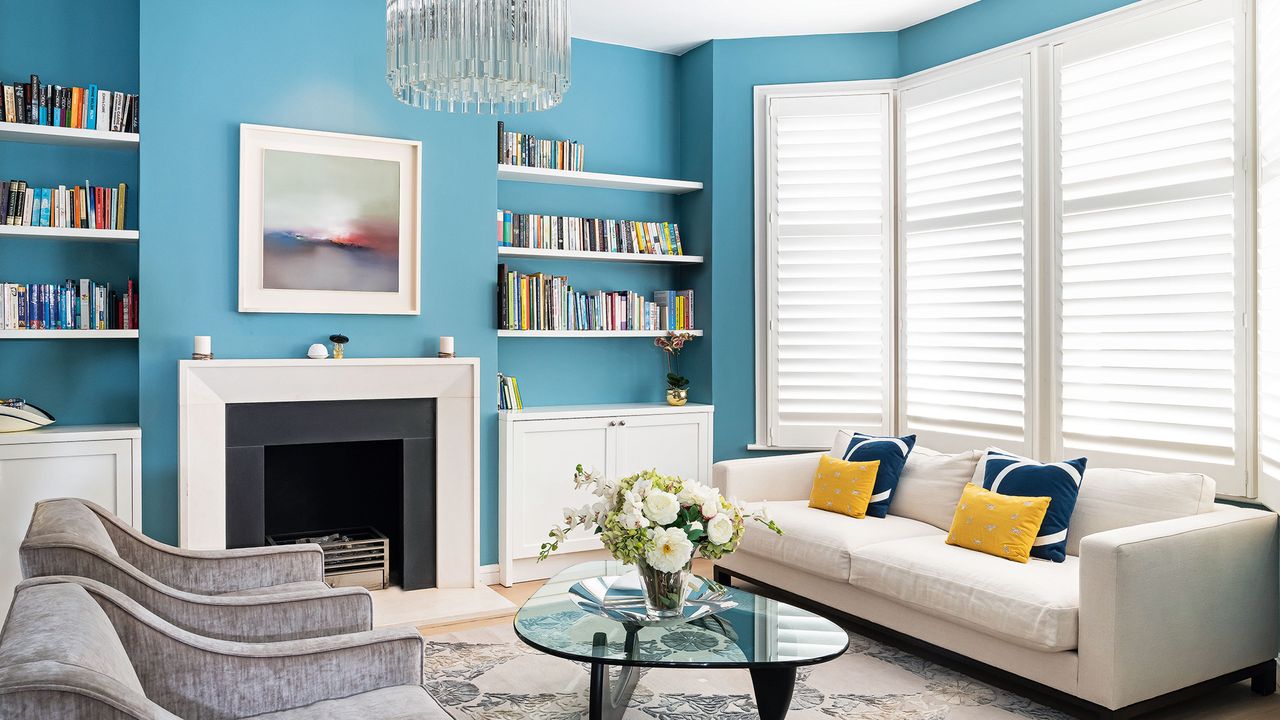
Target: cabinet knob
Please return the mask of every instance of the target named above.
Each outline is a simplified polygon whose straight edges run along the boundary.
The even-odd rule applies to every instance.
[[[625,420],[620,420],[619,422],[618,420],[618,425],[623,426],[627,425],[626,424]]]
[[[615,421],[610,421],[608,425],[611,427],[613,427],[617,425],[617,422]]]

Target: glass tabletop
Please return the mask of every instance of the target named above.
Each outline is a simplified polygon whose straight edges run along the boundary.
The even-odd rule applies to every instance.
[[[799,666],[823,662],[842,655],[848,646],[848,636],[838,625],[809,611],[736,588],[726,588],[724,599],[737,605],[689,620],[658,626],[643,626],[595,614],[582,607],[582,584],[589,586],[595,581],[629,575],[635,568],[613,561],[597,561],[572,566],[553,577],[518,610],[514,623],[516,634],[526,643],[546,653],[574,660],[608,664],[654,667],[754,668],[768,666]]]

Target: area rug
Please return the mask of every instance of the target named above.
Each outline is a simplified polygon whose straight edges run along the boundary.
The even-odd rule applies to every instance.
[[[934,664],[903,651],[851,633],[849,652],[829,663],[800,669],[788,720],[848,719],[867,720],[1018,720],[1067,720],[1067,715]],[[508,624],[428,637],[425,652],[425,683],[432,694],[456,720],[587,720],[587,666],[546,655],[521,642]],[[624,720],[757,720],[749,673],[744,670],[687,670],[647,669],[636,689]]]

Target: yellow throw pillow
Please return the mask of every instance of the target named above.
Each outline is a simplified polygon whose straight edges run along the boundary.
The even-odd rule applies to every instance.
[[[823,454],[820,458],[818,468],[814,477],[809,506],[818,509],[842,514],[857,518],[864,518],[872,495],[879,467],[881,461],[846,461]]]
[[[1051,502],[1051,497],[1029,497],[1002,495],[973,484],[966,484],[957,507],[946,543],[1027,564],[1032,547]]]

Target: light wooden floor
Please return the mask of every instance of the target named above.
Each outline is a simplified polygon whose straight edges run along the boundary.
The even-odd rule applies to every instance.
[[[1142,716],[1142,720],[1280,720],[1280,693],[1264,698],[1250,693],[1249,686],[1246,682],[1226,687],[1195,700]],[[423,635],[430,636],[455,632],[467,629],[509,624],[512,620],[509,616],[498,618],[447,625],[419,628]],[[542,585],[541,581],[516,584],[509,588],[494,584],[493,589],[504,596],[517,606],[521,605]],[[695,560],[694,572],[708,578],[711,574],[711,562],[704,560]]]

